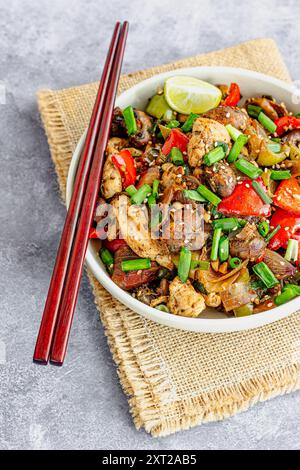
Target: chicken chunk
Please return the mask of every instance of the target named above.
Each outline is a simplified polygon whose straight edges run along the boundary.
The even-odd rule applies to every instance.
[[[188,317],[198,317],[205,308],[205,302],[204,298],[201,294],[196,291],[189,280],[185,281],[187,282],[183,284],[177,276],[170,284],[169,288],[170,292],[169,300],[167,305],[172,314]]]
[[[119,226],[122,233],[123,237],[133,251],[140,257],[145,258],[149,258],[164,267],[171,270],[173,269],[173,264],[169,250],[164,240],[159,240],[151,237],[151,232],[148,225],[148,214],[146,206],[140,206],[130,205],[128,197],[125,195],[120,195],[119,197],[114,199],[112,203]]]
[[[102,193],[105,199],[110,199],[116,194],[122,192],[122,180],[121,175],[119,171],[113,163],[112,160],[112,155],[109,155],[106,160],[104,164],[103,171],[102,183],[101,187]]]
[[[221,124],[215,120],[201,117],[195,120],[194,122],[192,134],[188,144],[187,150],[188,154],[188,161],[191,167],[195,167],[200,166],[202,162],[204,155],[214,148],[216,142],[230,143],[230,137],[226,128]]]

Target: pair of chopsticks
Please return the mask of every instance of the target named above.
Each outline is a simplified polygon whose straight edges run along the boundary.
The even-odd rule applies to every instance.
[[[118,21],[115,26],[91,117],[86,139],[77,172],[72,196],[65,222],[58,250],[34,353],[33,361],[47,365],[49,358],[52,364],[62,365],[65,357],[70,332],[79,289],[88,241],[90,228],[92,224],[95,206],[98,195],[104,161],[105,152],[109,136],[114,106],[128,31],[128,22],[124,22],[122,26]]]

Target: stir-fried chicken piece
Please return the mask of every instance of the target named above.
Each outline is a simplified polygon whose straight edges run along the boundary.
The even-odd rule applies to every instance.
[[[214,148],[216,142],[230,143],[230,137],[226,128],[221,124],[215,120],[201,117],[195,120],[193,126],[193,130],[188,145],[187,149],[188,155],[188,159],[190,166],[195,167],[200,166],[202,162],[204,155]]]
[[[173,314],[188,317],[198,317],[205,308],[205,301],[202,295],[196,291],[188,279],[186,283],[182,283],[177,276],[169,285],[169,290],[170,294],[168,302],[168,307]]]
[[[151,237],[151,233],[148,224],[149,220],[146,206],[139,206],[131,205],[126,195],[121,195],[112,201],[112,205],[115,211],[115,215],[118,221],[119,227],[125,240],[133,251],[140,257],[145,258],[149,258],[154,261],[170,270],[173,268],[173,263],[167,246],[165,242]],[[127,221],[124,219],[127,215]]]
[[[112,160],[112,155],[109,155],[106,160],[104,164],[103,170],[102,185],[101,187],[102,193],[105,199],[110,199],[116,194],[122,191],[122,180],[121,175],[119,171],[113,163]]]

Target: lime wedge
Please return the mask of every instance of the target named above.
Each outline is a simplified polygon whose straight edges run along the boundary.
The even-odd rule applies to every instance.
[[[183,114],[196,113],[203,113],[215,107],[217,107],[221,100],[222,94],[218,88],[204,81],[193,77],[182,76],[177,76],[171,77],[165,81],[164,92],[165,98],[169,106],[176,111]]]

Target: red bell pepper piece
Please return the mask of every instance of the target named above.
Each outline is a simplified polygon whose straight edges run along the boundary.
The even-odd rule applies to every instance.
[[[106,232],[105,228],[103,227],[100,228],[100,230],[95,227],[91,227],[89,234],[89,239],[103,239]]]
[[[281,227],[277,233],[272,237],[268,245],[271,250],[276,250],[280,248],[286,248],[290,238],[300,241],[300,217],[292,214],[282,209],[277,209],[274,213],[270,221],[270,231],[277,227],[279,225]]]
[[[119,171],[122,177],[123,187],[124,189],[130,185],[134,185],[136,181],[136,172],[135,163],[130,151],[125,149],[126,150],[122,150],[117,154],[112,156],[112,161]]]
[[[274,204],[279,207],[286,210],[300,215],[300,187],[298,181],[296,177],[292,177],[283,181],[279,185],[275,193],[273,200]]]
[[[223,103],[225,105],[234,107],[235,105],[236,107],[241,98],[241,95],[239,85],[236,83],[231,83],[228,96],[225,99]]]
[[[232,194],[221,201],[218,206],[218,211],[224,214],[227,214],[241,216],[270,216],[270,205],[264,203],[256,192],[251,185],[252,181],[251,179],[247,179],[237,184]],[[261,185],[267,193],[267,191],[261,178],[257,178],[257,180]]]
[[[167,156],[169,155],[173,147],[179,148],[178,149],[182,152],[186,152],[189,139],[185,134],[178,129],[174,128],[176,129],[172,129],[162,148],[162,153]]]
[[[121,247],[123,247],[128,246],[125,240],[123,239],[117,239],[109,241],[107,239],[103,241],[103,245],[110,251],[114,253]]]
[[[291,116],[287,115],[289,116],[284,116],[277,119],[273,122],[277,125],[276,133],[279,137],[280,136],[289,130],[300,128],[300,118],[298,118],[294,116]]]

